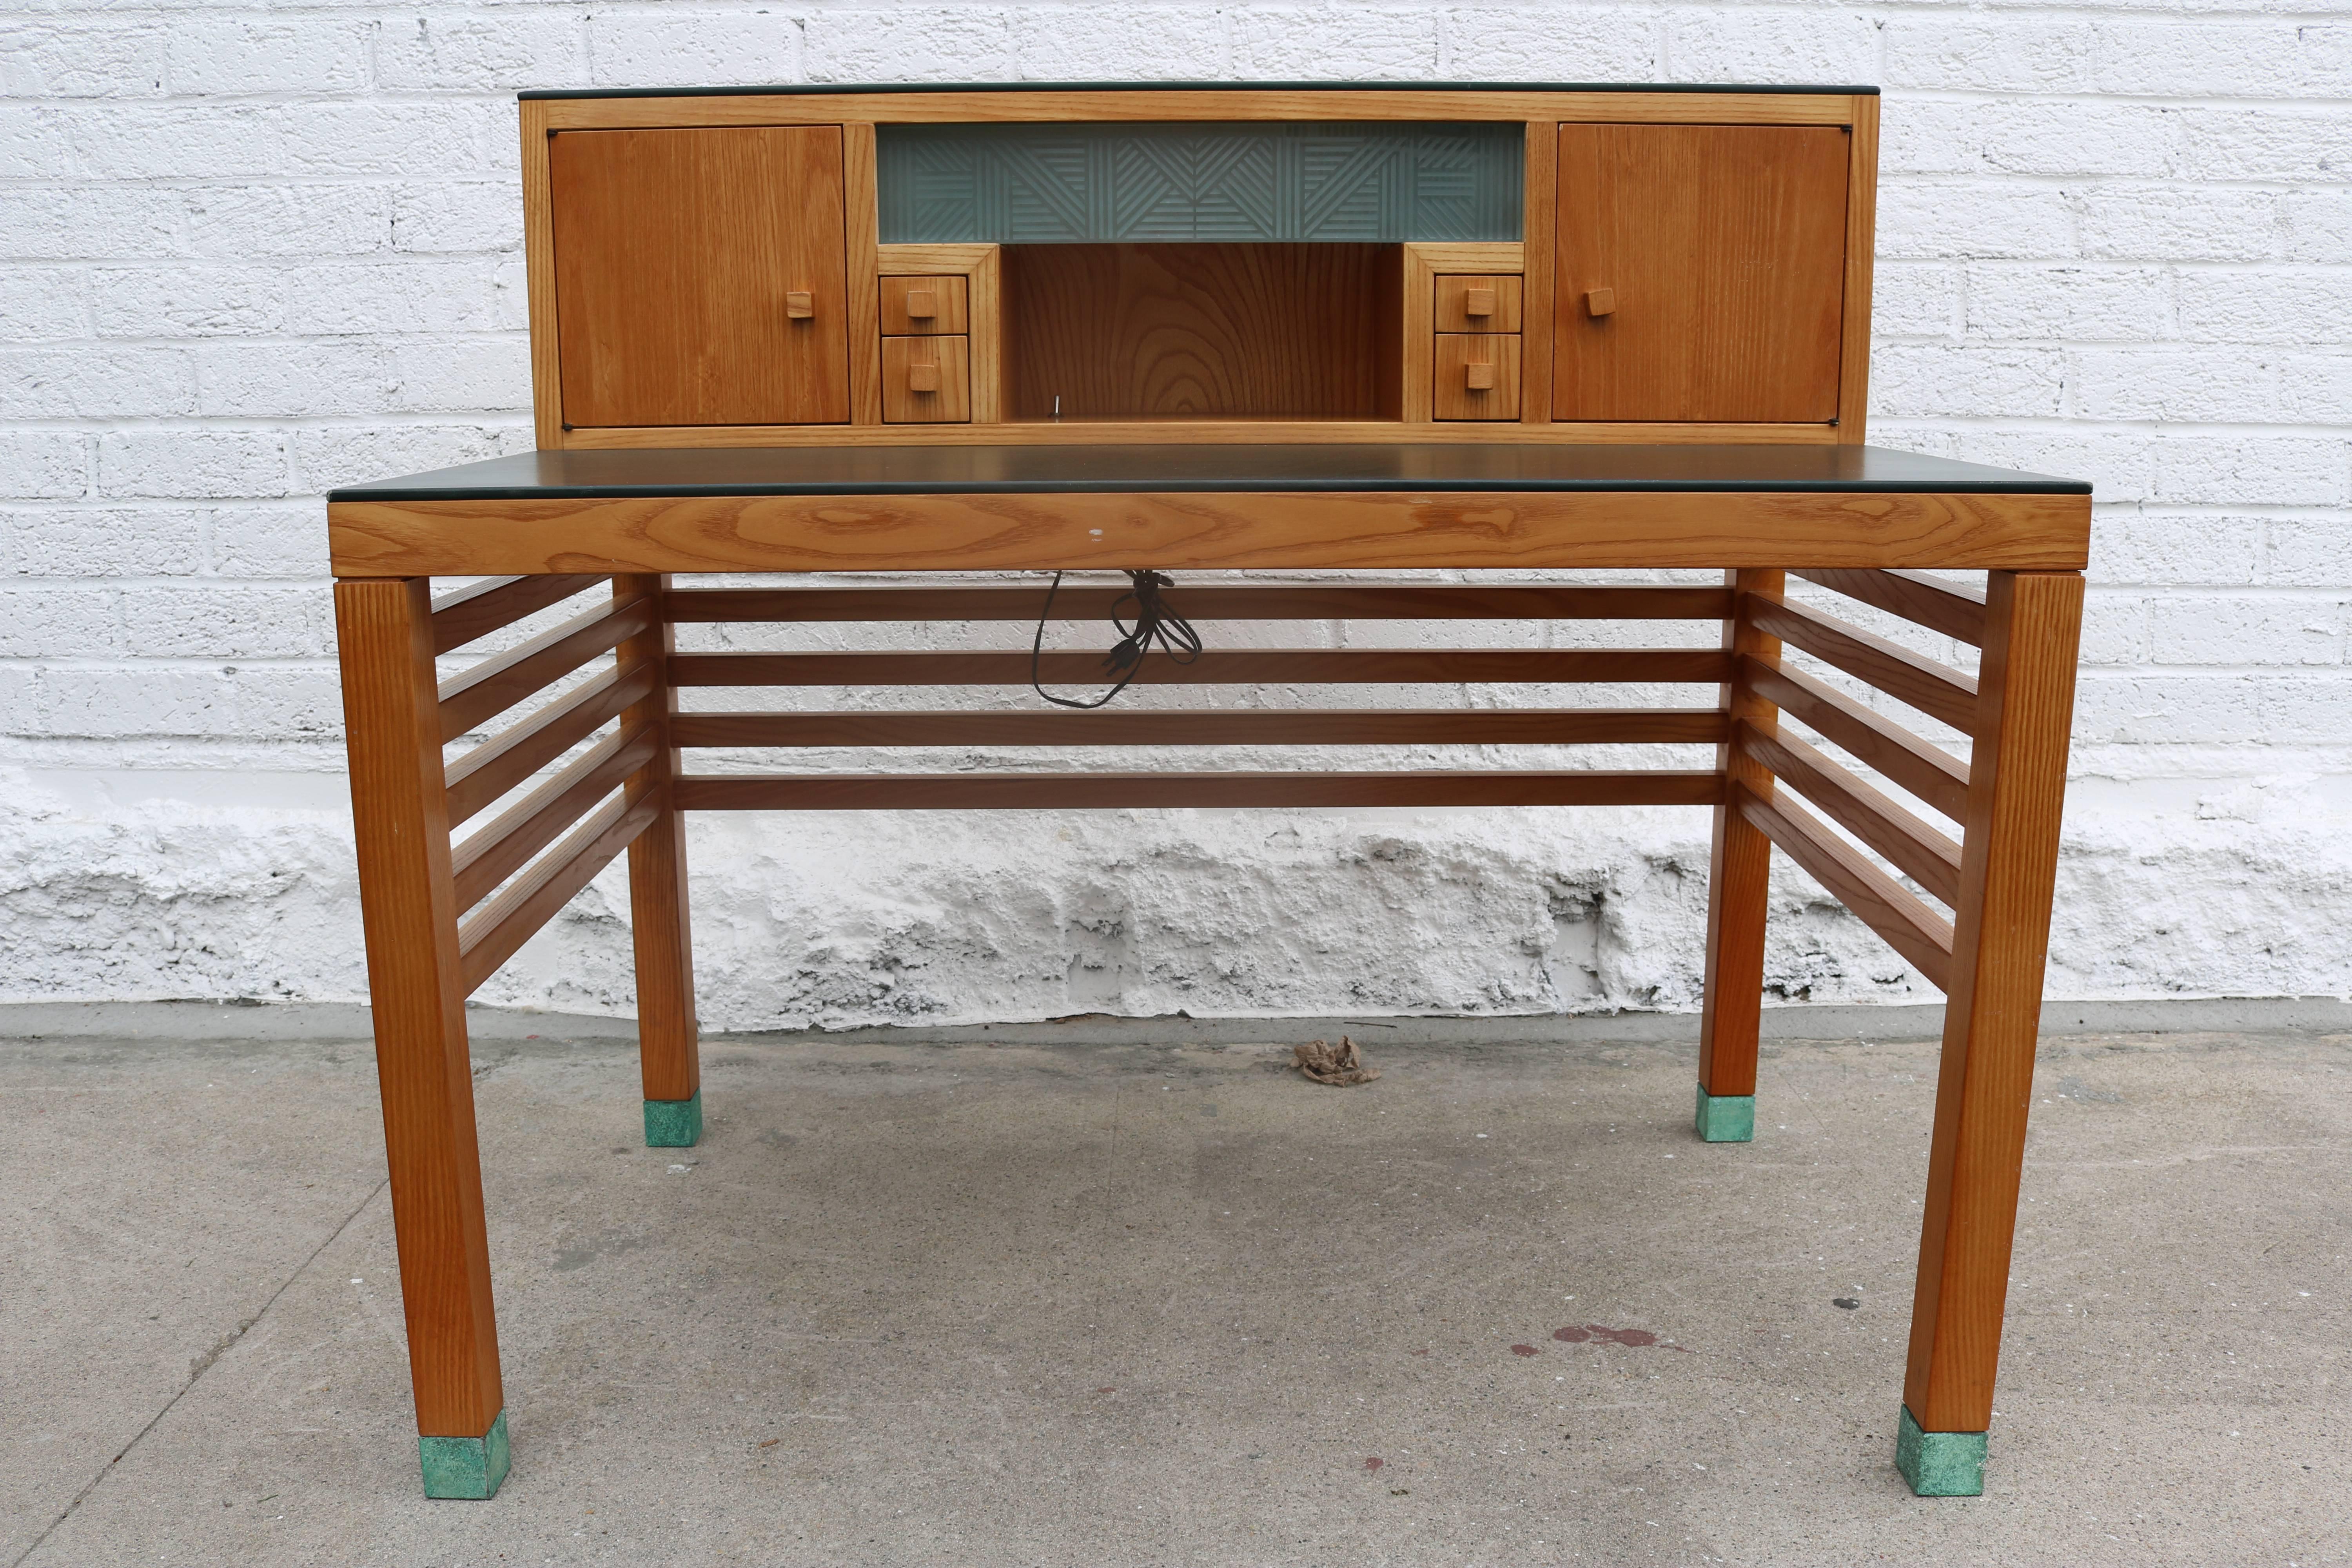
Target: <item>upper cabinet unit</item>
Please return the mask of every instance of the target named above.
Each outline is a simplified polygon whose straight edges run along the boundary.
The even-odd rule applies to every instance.
[[[779,426],[846,423],[850,417],[843,132],[833,126],[563,131],[549,145],[558,337],[565,424],[574,426]]]
[[[1860,443],[1864,438],[1878,100],[1870,88],[1134,85],[530,92],[520,106],[537,438],[544,447],[1208,442]]]
[[[1559,131],[1553,418],[1559,421],[1827,423],[1839,416],[1851,133],[1834,126],[1565,124]]]

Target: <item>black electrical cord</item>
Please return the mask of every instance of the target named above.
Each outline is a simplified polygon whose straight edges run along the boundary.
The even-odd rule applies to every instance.
[[[1130,570],[1131,589],[1113,604],[1112,621],[1122,636],[1101,662],[1105,670],[1118,679],[1110,689],[1091,702],[1056,697],[1042,689],[1040,669],[1043,637],[1063,573],[1055,573],[1033,641],[1032,688],[1047,701],[1068,709],[1091,710],[1102,708],[1122,692],[1139,672],[1145,656],[1155,644],[1176,664],[1189,664],[1200,655],[1203,644],[1190,622],[1171,613],[1160,596],[1161,589],[1174,586],[1171,578],[1152,570]],[[1129,626],[1120,607],[1134,605],[1133,626]]]

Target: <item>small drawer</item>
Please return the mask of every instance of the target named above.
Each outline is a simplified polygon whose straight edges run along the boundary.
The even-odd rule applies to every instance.
[[[966,423],[971,419],[969,338],[962,336],[892,336],[882,340],[884,412],[885,423]]]
[[[961,276],[886,277],[880,279],[880,331],[886,335],[960,335],[968,333],[968,279]]]
[[[1434,278],[1433,331],[1442,333],[1517,333],[1522,330],[1522,278],[1515,275],[1474,276],[1448,275]]]
[[[1437,420],[1516,420],[1520,417],[1521,339],[1517,334],[1448,334],[1435,337],[1433,412]]]

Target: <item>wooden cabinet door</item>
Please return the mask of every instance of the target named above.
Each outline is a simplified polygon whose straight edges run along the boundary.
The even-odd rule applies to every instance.
[[[1561,125],[1558,163],[1554,418],[1562,421],[1827,422],[1837,417],[1849,156],[1848,132],[1837,127]]]
[[[559,352],[565,424],[579,426],[846,423],[849,418],[843,136],[837,126],[562,132],[550,145]]]

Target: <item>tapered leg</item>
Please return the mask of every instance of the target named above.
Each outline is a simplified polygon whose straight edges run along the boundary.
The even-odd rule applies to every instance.
[[[1920,1495],[1975,1495],[1979,1491],[2010,1268],[2054,884],[2084,591],[2079,573],[1991,573],[1955,940],[1897,1459],[1906,1479]]]
[[[1700,1058],[1695,1122],[1704,1142],[1744,1142],[1752,1139],[1770,841],[1727,802],[1715,807]],[[1744,570],[1726,574],[1735,595],[1733,616],[1726,624],[1724,647],[1734,654],[1777,665],[1780,642],[1753,629],[1741,611],[1748,595],[1779,598],[1786,579],[1780,571]],[[1731,681],[1721,688],[1721,704],[1731,724],[1745,722],[1769,735],[1777,728],[1777,708],[1756,695],[1736,666]],[[1743,784],[1769,795],[1769,774],[1738,751],[1727,737],[1718,752],[1718,767],[1729,783]]]
[[[698,1026],[695,1014],[683,815],[667,808],[634,840],[628,852],[646,1142],[655,1147],[687,1147],[698,1143],[701,1131]],[[621,667],[649,661],[656,672],[656,686],[646,699],[624,711],[624,731],[644,723],[660,727],[664,742],[649,764],[625,783],[629,801],[667,790],[678,771],[677,753],[667,744],[667,729],[677,702],[667,675],[673,632],[666,619],[658,619],[650,631],[623,642],[616,653]],[[660,592],[669,584],[667,576],[622,575],[613,582],[616,600]]]
[[[460,966],[426,579],[339,582],[335,593],[359,872],[391,1188],[425,1491],[428,1496],[489,1498],[507,1472],[507,1446]]]

